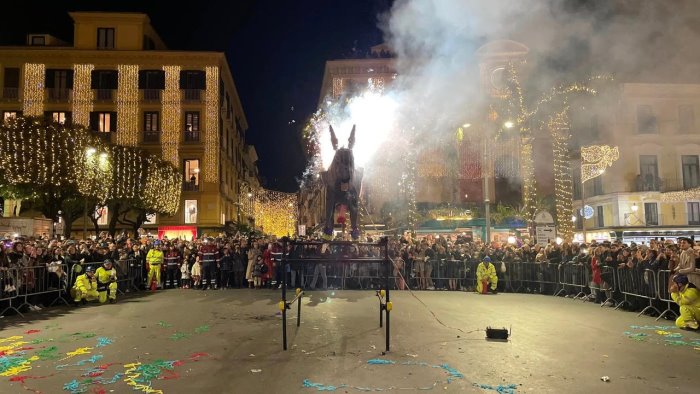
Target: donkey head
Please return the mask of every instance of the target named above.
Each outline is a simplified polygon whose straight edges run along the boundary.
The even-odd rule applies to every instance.
[[[336,150],[338,149],[338,140],[336,136],[333,128],[332,125],[329,125],[330,132],[331,136],[331,140],[333,149]],[[348,149],[353,149],[355,142],[355,130],[356,126],[354,124],[348,141]]]

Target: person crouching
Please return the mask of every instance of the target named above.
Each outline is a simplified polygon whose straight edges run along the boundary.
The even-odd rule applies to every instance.
[[[113,261],[110,259],[106,259],[101,267],[98,268],[95,274],[97,281],[97,289],[99,293],[99,303],[105,303],[109,297],[109,303],[115,303],[117,294],[117,274],[116,270],[113,266]]]
[[[477,287],[477,293],[482,294],[489,290],[488,288],[490,283],[490,291],[495,294],[497,287],[497,282],[498,280],[495,267],[491,262],[490,256],[486,256],[478,266],[476,271]]]
[[[97,282],[93,268],[88,266],[85,271],[85,273],[80,275],[76,278],[75,283],[71,291],[75,305],[79,305],[81,302],[84,306],[88,301],[92,301],[98,298]]]
[[[680,307],[680,315],[675,323],[678,328],[685,329],[689,329],[698,330],[699,326],[698,320],[700,320],[700,291],[696,288],[694,284],[690,283],[686,275],[677,275],[673,277],[673,282],[669,289],[672,298]]]

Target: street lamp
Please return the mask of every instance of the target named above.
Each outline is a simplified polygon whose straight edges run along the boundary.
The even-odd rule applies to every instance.
[[[606,168],[611,166],[615,161],[619,159],[619,151],[618,147],[613,147],[606,145],[593,145],[581,147],[581,212],[583,217],[582,222],[582,227],[583,243],[587,243],[586,235],[585,200],[585,182],[600,176],[604,173]]]

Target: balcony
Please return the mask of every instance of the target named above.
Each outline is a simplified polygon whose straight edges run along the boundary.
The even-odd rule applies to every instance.
[[[143,134],[143,142],[146,143],[160,143],[161,132],[159,131],[144,131]]]
[[[142,98],[144,102],[160,102],[161,100],[161,90],[159,89],[143,89],[142,92]]]
[[[185,131],[184,134],[185,142],[199,142],[200,140],[200,132],[198,131]]]
[[[661,178],[650,175],[643,177],[638,174],[635,180],[634,191],[637,192],[661,192],[664,183]]]
[[[17,102],[19,99],[19,89],[17,88],[4,87],[2,91],[2,99],[3,101],[12,102]]]
[[[104,141],[108,143],[111,141],[111,133],[109,132],[103,132],[92,130],[92,134],[100,138]]]
[[[189,103],[200,103],[202,94],[201,95],[202,90],[200,89],[183,89],[182,92],[182,97],[184,102]]]
[[[183,191],[190,192],[198,192],[199,190],[199,185],[196,183],[189,181],[183,183]]]
[[[72,96],[72,90],[65,88],[61,89],[57,88],[47,89],[48,100],[52,102],[67,102],[71,100]]]
[[[96,101],[107,102],[111,102],[115,99],[113,98],[114,94],[114,90],[112,89],[96,89],[95,92],[95,97]]]

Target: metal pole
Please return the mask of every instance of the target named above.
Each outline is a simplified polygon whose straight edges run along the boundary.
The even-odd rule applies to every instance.
[[[286,255],[287,255],[287,242],[286,238],[283,242],[283,248],[282,262],[284,273],[282,287],[282,298],[283,306],[282,304],[283,332],[283,348],[286,352],[287,348],[287,333],[286,310],[286,268],[288,263]]]
[[[297,299],[298,314],[297,315],[297,327],[300,327],[301,306],[302,295],[304,294],[300,293],[298,298]],[[285,272],[285,277],[286,275],[286,270]]]
[[[583,244],[587,243],[586,236],[586,228],[585,207],[585,182],[582,177],[581,186],[581,202],[582,202],[580,211],[581,215],[582,226]]]
[[[83,239],[87,239],[87,208],[88,204],[87,202],[87,198],[85,198],[84,201],[84,207],[83,234]]]
[[[390,285],[389,287],[390,279],[390,269],[391,271],[390,261],[388,257],[388,238],[385,237],[384,240],[385,268],[386,267],[385,277],[386,295],[386,302],[387,308],[385,308],[386,318],[386,347],[385,351],[389,353],[390,347],[390,311],[388,306],[390,302]]]

